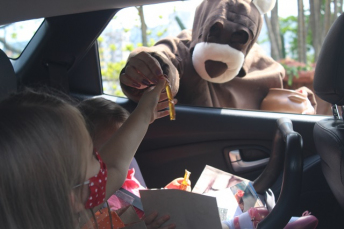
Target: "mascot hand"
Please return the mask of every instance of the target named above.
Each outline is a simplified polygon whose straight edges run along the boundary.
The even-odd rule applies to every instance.
[[[129,57],[126,66],[124,70],[120,76],[120,82],[125,85],[131,87],[139,89],[144,89],[150,86],[155,84],[159,81],[159,77],[163,75],[163,72],[157,59],[152,56],[146,52],[141,52],[137,53],[132,53]]]
[[[301,113],[304,114],[316,114],[316,112],[317,102],[316,102],[314,93],[308,88],[306,87],[302,87],[296,90],[297,91],[307,96],[307,104],[305,110]]]
[[[315,114],[317,105],[315,99],[314,93],[309,89],[305,87],[300,88],[295,90],[291,90],[278,88],[270,88],[268,95],[264,98],[259,109],[268,111],[292,113],[305,114]]]
[[[137,102],[138,102],[144,90],[149,87],[156,84],[161,76],[165,74],[171,83],[172,91],[173,96],[178,92],[175,86],[176,78],[176,69],[169,59],[168,59],[158,52],[148,52],[145,47],[141,47],[140,51],[137,50],[131,53],[128,59],[127,63],[125,67],[122,71],[120,77],[120,82],[123,90],[126,95],[130,98]],[[161,94],[159,101],[166,100],[167,98],[166,92]]]

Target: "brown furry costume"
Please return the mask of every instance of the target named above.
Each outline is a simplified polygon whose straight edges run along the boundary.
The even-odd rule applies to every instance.
[[[177,37],[169,37],[159,41],[154,47],[142,47],[138,48],[131,53],[129,59],[134,56],[143,51],[148,53],[158,60],[165,74],[167,74],[172,84],[172,92],[178,100],[178,104],[186,104],[199,106],[218,107],[225,107],[243,109],[260,109],[260,104],[267,94],[270,88],[282,88],[282,78],[284,77],[285,71],[281,65],[268,56],[264,54],[263,50],[255,43],[261,30],[263,20],[260,12],[256,5],[249,0],[204,0],[198,7],[195,14],[194,22],[192,31],[186,30],[182,31]],[[237,50],[241,51],[245,57],[245,61],[237,77],[227,82],[221,83],[213,83],[203,79],[196,71],[193,65],[192,58],[194,47],[201,42],[211,42],[223,44],[227,44]],[[121,84],[124,93],[131,99],[137,102],[143,91]],[[239,43],[231,42],[231,35],[240,30],[247,31],[249,38],[246,43]],[[220,24],[223,29],[214,41],[209,39],[212,28],[216,23]],[[214,69],[218,65],[214,65]],[[314,105],[314,98],[312,102]]]

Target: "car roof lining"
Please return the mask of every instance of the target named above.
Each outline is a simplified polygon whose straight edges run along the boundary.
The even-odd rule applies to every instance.
[[[2,1],[0,9],[0,25],[2,25],[14,22],[21,21],[38,18],[42,18],[73,14],[95,11],[110,9],[123,8],[131,6],[151,4],[159,3],[164,2],[170,2],[174,0],[96,0],[98,1],[90,0],[61,0],[57,1],[53,0],[12,0],[10,1]]]

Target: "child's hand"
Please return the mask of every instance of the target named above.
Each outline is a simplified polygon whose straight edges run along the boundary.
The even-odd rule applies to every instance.
[[[166,100],[167,101],[158,102],[161,95],[162,90],[166,87],[165,86],[166,81],[164,77],[162,77],[157,84],[157,85],[147,88],[140,100],[138,105],[136,109],[139,109],[142,114],[144,113],[150,116],[150,123],[152,123],[155,119],[163,117],[169,115],[169,111],[167,110],[162,110],[168,108],[168,101]]]
[[[165,186],[166,189],[180,189],[180,186],[184,178],[177,178],[175,179]],[[192,181],[188,180],[188,186],[186,190],[187,191],[191,192],[191,182]]]
[[[144,221],[147,227],[147,229],[172,229],[176,228],[176,225],[174,224],[173,223],[163,227],[159,227],[162,225],[170,219],[170,217],[169,215],[165,215],[158,218],[157,219],[158,213],[156,212],[154,212],[149,215],[143,218]]]

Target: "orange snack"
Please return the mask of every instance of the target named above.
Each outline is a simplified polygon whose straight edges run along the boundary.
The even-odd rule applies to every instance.
[[[166,81],[166,90],[168,98],[169,101],[173,100],[173,97],[170,84],[169,81]]]
[[[173,101],[169,101],[169,108],[170,116],[170,120],[175,120],[175,109],[174,102]]]
[[[181,184],[179,189],[182,190],[186,190],[189,185],[188,182],[191,172],[187,171],[186,169],[185,172],[184,178]]]

